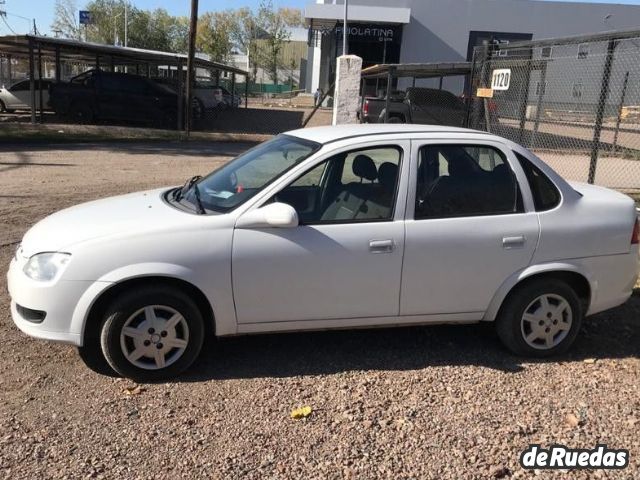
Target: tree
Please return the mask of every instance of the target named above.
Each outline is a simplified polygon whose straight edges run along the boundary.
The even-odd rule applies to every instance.
[[[264,66],[269,76],[275,85],[278,85],[279,75],[279,70],[285,66],[282,57],[282,52],[285,45],[290,39],[290,32],[282,17],[274,10],[272,0],[262,0],[258,12],[258,16],[261,20],[263,30],[265,37],[264,42],[260,44],[262,58],[263,56]]]
[[[127,46],[137,48],[175,52],[186,52],[188,21],[185,17],[173,17],[166,10],[159,8],[152,11],[139,9],[129,4],[124,0],[93,0],[87,4],[87,8],[91,13],[93,23],[88,28],[88,40],[98,43],[111,44],[124,44],[125,4],[127,8]]]
[[[209,55],[211,60],[224,63],[229,61],[234,45],[232,37],[232,32],[234,28],[234,20],[233,13],[228,11],[222,12],[208,12],[202,15],[198,21],[196,43],[196,48],[201,51]]]
[[[231,37],[236,47],[247,54],[249,61],[251,77],[255,82],[258,68],[262,65],[262,60],[259,54],[258,41],[258,37],[262,30],[257,16],[248,8],[244,7],[233,11],[233,20],[231,33]]]
[[[282,7],[278,9],[278,15],[282,18],[285,25],[291,28],[301,27],[305,27],[305,21],[303,13],[301,9],[286,7]]]
[[[56,0],[54,8],[54,19],[50,29],[57,34],[65,38],[77,39],[81,39],[81,29],[79,24],[78,11],[76,0]]]

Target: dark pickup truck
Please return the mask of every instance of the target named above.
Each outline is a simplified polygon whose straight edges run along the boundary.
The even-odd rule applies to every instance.
[[[72,78],[69,82],[52,84],[50,88],[50,104],[56,113],[65,116],[70,116],[82,123],[98,119],[151,123],[158,126],[175,127],[177,119],[177,94],[168,87],[154,82],[145,77],[123,73],[109,72],[93,69]]]
[[[449,91],[436,89],[412,87],[403,92],[396,92],[389,97],[388,123],[408,123],[441,125],[461,127],[465,126],[467,109],[465,102]],[[359,118],[362,123],[384,123],[386,100],[380,97],[364,97]]]

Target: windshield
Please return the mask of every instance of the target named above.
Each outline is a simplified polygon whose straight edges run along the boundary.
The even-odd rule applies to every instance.
[[[201,203],[205,210],[223,213],[232,210],[252,197],[282,174],[306,159],[316,151],[320,145],[309,141],[285,135],[280,135],[255,147],[204,178],[197,183]],[[197,201],[194,193],[194,189],[190,189],[183,199],[195,205]]]

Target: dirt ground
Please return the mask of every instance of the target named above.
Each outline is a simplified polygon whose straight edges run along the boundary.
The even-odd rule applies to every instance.
[[[73,348],[26,338],[12,324],[4,274],[0,280],[0,477],[11,479],[34,478],[394,478],[640,478],[640,290],[624,306],[588,319],[571,353],[549,361],[523,361],[505,352],[489,325],[272,335],[223,339],[213,343],[189,372],[173,382],[136,387],[130,381],[95,373],[84,365]],[[5,270],[21,237],[32,224],[52,212],[83,201],[131,191],[181,183],[193,174],[204,174],[248,146],[240,144],[160,144],[156,143],[26,147],[0,145],[0,264]],[[566,445],[573,448],[592,448],[599,443],[630,450],[630,466],[622,472],[526,472],[517,464],[521,452],[531,443]],[[307,405],[314,410],[308,418],[292,420],[291,409]]]

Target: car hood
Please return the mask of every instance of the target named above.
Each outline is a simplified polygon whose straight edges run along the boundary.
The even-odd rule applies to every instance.
[[[129,194],[93,201],[62,210],[47,217],[36,224],[25,234],[21,246],[23,255],[27,257],[45,251],[62,251],[77,243],[102,237],[170,227],[188,220],[192,215],[176,209],[164,202],[162,195],[166,188]]]

